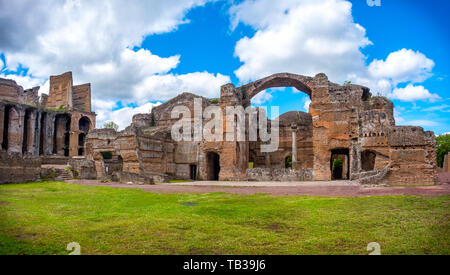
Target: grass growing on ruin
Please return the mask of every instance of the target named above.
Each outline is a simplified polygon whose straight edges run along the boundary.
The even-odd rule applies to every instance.
[[[79,242],[82,254],[368,254],[366,248],[369,242],[380,242],[382,254],[450,254],[449,196],[433,197],[400,197],[336,198],[310,197],[279,197],[263,195],[242,196],[224,193],[163,195],[150,193],[140,190],[85,186],[57,182],[46,183],[17,184],[0,186],[0,254],[68,254],[66,247],[69,242]],[[186,206],[182,203],[197,203],[197,206]]]

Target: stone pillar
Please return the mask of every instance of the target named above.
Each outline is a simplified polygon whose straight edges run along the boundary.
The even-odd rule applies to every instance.
[[[33,114],[33,136],[32,145],[30,149],[30,153],[35,156],[39,155],[39,145],[40,125],[40,114],[38,111],[34,111]]]
[[[27,142],[24,154],[25,153],[34,155],[35,151],[34,148],[35,144],[36,128],[36,111],[31,111],[29,114],[28,120],[26,124],[24,122],[24,132],[23,132],[25,135],[25,126],[27,135],[26,140]],[[26,112],[25,115],[26,117]]]
[[[24,110],[18,110],[13,106],[10,110],[9,116],[8,139],[8,153],[22,153],[23,134],[24,120],[25,113]]]
[[[70,137],[69,146],[69,156],[71,157],[78,156],[78,143],[79,133],[80,135],[81,131],[72,131],[72,129],[69,133]]]
[[[270,153],[264,153],[265,155],[265,164],[266,168],[272,168],[272,165],[271,160]]]
[[[292,169],[296,170],[297,168],[297,145],[296,134],[297,126],[296,124],[292,124],[291,126],[292,132]]]
[[[444,157],[443,172],[449,172],[449,168],[450,168],[449,164],[449,160],[448,160],[450,156],[450,153],[448,154]]]
[[[56,116],[52,111],[51,113],[47,113],[45,124],[45,126],[43,130],[44,132],[44,138],[43,142],[44,150],[44,155],[52,155],[53,153],[53,148],[55,129],[55,120]]]
[[[349,173],[348,175],[349,167],[349,157],[346,155],[344,155],[343,161],[342,174],[342,178],[346,180],[350,179],[349,178]]]
[[[5,110],[5,106],[1,104],[0,105],[0,150],[2,150],[3,136],[4,126]]]

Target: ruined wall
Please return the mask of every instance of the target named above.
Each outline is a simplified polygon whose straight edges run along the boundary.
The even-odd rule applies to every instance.
[[[95,126],[95,113],[72,110],[56,111],[52,109],[45,108],[47,99],[45,95],[39,100],[39,87],[32,88],[24,91],[22,87],[18,86],[14,81],[0,78],[0,145],[4,163],[0,163],[4,170],[11,169],[16,169],[14,172],[0,174],[0,182],[18,182],[34,180],[38,178],[41,163],[50,164],[67,164],[69,156],[77,156],[79,147],[79,133],[86,133]],[[71,95],[63,96],[67,88],[71,94],[71,73],[60,76],[52,78],[54,86],[52,96],[53,104],[59,100],[66,101]],[[89,127],[83,130],[79,129],[79,121],[84,118],[89,120]],[[23,176],[16,175],[15,171],[22,171]]]
[[[443,167],[441,171],[442,172],[450,172],[450,164],[449,160],[450,156],[450,153],[448,154],[444,157]]]
[[[254,168],[247,170],[247,179],[250,181],[281,181],[285,182],[296,181],[313,181],[313,169],[311,168],[294,169],[276,168]]]
[[[183,93],[168,101],[163,104],[153,108],[151,118],[153,125],[147,125],[150,126],[171,126],[179,120],[179,118],[171,119],[171,114],[174,107],[181,106],[186,106],[190,111],[192,115],[192,120],[194,115],[194,101],[196,98],[202,100],[202,105],[203,111],[207,107],[212,104],[209,99],[189,93]]]
[[[424,131],[419,127],[396,127],[393,115],[393,103],[387,99],[380,97],[372,97],[368,88],[357,85],[340,85],[329,82],[325,74],[319,74],[312,78],[284,73],[274,75],[237,88],[226,86],[232,90],[228,94],[236,97],[227,104],[240,104],[247,106],[250,99],[266,88],[293,86],[311,96],[310,113],[312,117],[312,143],[306,147],[312,146],[314,175],[314,180],[331,180],[333,156],[341,156],[349,163],[344,163],[349,169],[348,176],[352,179],[361,179],[369,176],[378,182],[389,182],[393,184],[436,184],[435,138],[433,133]],[[287,127],[281,127],[281,149],[288,148]],[[231,153],[236,155],[226,157],[233,158],[241,158],[235,151],[236,144],[226,144]],[[273,158],[279,158],[279,152],[271,154]],[[267,154],[264,158],[267,164]]]
[[[73,81],[71,71],[61,75],[55,76],[50,76],[50,86],[49,95],[46,107],[51,108],[57,109],[62,107],[63,108],[71,109],[73,107],[72,96]]]
[[[87,83],[89,84],[77,85],[73,86],[73,97],[72,95],[73,103],[73,108],[76,109],[87,112],[91,112],[91,84]]]
[[[40,87],[33,87],[35,88],[25,90],[24,93],[24,104],[35,106],[39,106],[40,105],[40,101],[39,94]]]
[[[132,125],[122,132],[95,131],[89,135],[89,155],[95,161],[98,174],[103,168],[104,162],[98,153],[109,149],[123,159],[123,172],[152,178],[156,181],[171,178],[189,179],[195,171],[196,179],[209,180],[216,177],[221,180],[330,180],[337,177],[333,167],[334,159],[343,159],[341,178],[346,179],[358,180],[363,183],[372,184],[430,185],[436,183],[436,141],[433,133],[424,131],[419,127],[395,127],[392,102],[383,97],[373,97],[368,88],[357,85],[340,85],[330,82],[324,73],[311,77],[283,73],[273,75],[237,88],[232,84],[221,86],[221,97],[219,102],[184,93],[169,101],[153,109],[151,114],[138,115],[134,117]],[[240,106],[244,108],[250,106],[252,97],[266,89],[276,87],[294,87],[311,97],[310,113],[290,112],[280,116],[280,147],[275,153],[261,153],[261,142],[235,141],[225,141],[226,134],[235,132],[232,122],[226,121],[227,107]],[[206,141],[174,142],[171,137],[171,126],[180,119],[170,117],[174,107],[184,105],[193,116],[190,121],[194,122],[194,101],[197,97],[202,99],[202,111],[209,106],[219,106],[223,116],[223,141],[213,142]],[[293,160],[292,169],[285,169],[285,160],[289,155]],[[248,169],[249,161],[254,161],[254,169]],[[203,126],[207,121],[203,118]]]
[[[426,132],[420,127],[397,126],[390,129],[388,135],[390,150],[390,170],[385,180],[386,183],[393,183],[397,185],[429,185],[437,183],[436,158],[436,138],[432,132]]]
[[[88,134],[86,144],[87,159],[94,161],[98,179],[111,178],[126,182],[131,181],[138,181],[138,183],[151,183],[155,180],[151,176],[147,176],[144,167],[141,167],[142,163],[142,157],[137,157],[140,154],[138,146],[139,143],[136,128],[131,126],[123,131],[117,132],[113,129],[95,129]],[[106,170],[106,166],[108,166],[108,172],[112,172],[109,169],[109,160],[104,158],[103,153],[112,153],[112,160],[120,160],[121,166],[121,171],[117,171],[113,168],[115,173],[107,174]]]
[[[27,156],[23,157],[21,154],[15,153],[11,154],[0,150],[0,184],[11,183],[19,183],[32,182],[36,181],[40,179],[41,163],[41,159],[37,156]]]
[[[13,80],[0,78],[0,99],[6,101],[18,103],[24,103],[24,99],[23,96],[24,92],[22,87],[18,86],[16,82]]]

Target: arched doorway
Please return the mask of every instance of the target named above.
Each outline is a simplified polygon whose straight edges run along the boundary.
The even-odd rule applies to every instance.
[[[90,119],[86,117],[83,117],[79,120],[78,127],[81,132],[79,135],[78,144],[78,156],[83,156],[85,153],[85,145],[86,137],[90,129],[91,123]]]
[[[85,133],[88,133],[90,129],[91,122],[89,118],[87,117],[82,117],[79,121],[79,130]]]
[[[71,116],[68,114],[57,114],[55,120],[54,126],[53,143],[53,154],[63,156],[61,155],[68,157],[70,154],[70,140],[71,120]]]
[[[243,103],[244,107],[252,106],[253,108],[266,107],[267,101],[262,101],[258,94],[263,95],[265,93],[270,95],[270,99],[280,100],[282,93],[282,97],[288,97],[294,102],[298,102],[298,104],[289,105],[282,115],[274,114],[266,112],[269,129],[273,121],[278,120],[279,143],[276,151],[263,153],[261,149],[263,143],[261,139],[254,141],[250,141],[248,146],[249,156],[255,155],[256,162],[253,166],[269,169],[290,169],[299,167],[306,168],[313,168],[313,145],[312,141],[313,131],[313,126],[312,117],[309,112],[308,103],[312,101],[313,95],[311,82],[311,78],[299,75],[284,73],[273,75],[251,83],[236,89],[242,91],[244,100]],[[299,155],[307,156],[299,161],[298,158]],[[295,125],[295,130],[292,129],[293,125]],[[260,137],[258,128],[258,137]]]
[[[207,152],[207,179],[210,180],[217,181],[219,180],[220,170],[220,157],[217,153],[213,152],[209,152],[208,154]]]

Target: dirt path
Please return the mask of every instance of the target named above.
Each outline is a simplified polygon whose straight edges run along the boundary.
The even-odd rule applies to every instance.
[[[420,195],[429,196],[450,195],[450,184],[446,184],[437,186],[421,187],[374,187],[368,188],[346,182],[334,183],[324,183],[320,182],[310,183],[275,183],[275,187],[266,185],[260,187],[250,186],[210,186],[205,183],[200,183],[200,185],[192,184],[170,184],[148,185],[132,185],[116,183],[101,183],[97,181],[66,181],[68,182],[93,186],[104,186],[118,188],[136,188],[155,193],[173,194],[186,193],[206,193],[221,192],[246,195],[263,193],[277,196],[284,195],[296,196],[299,195],[320,196],[333,197],[355,197],[378,196]],[[225,181],[222,185],[228,185]]]

